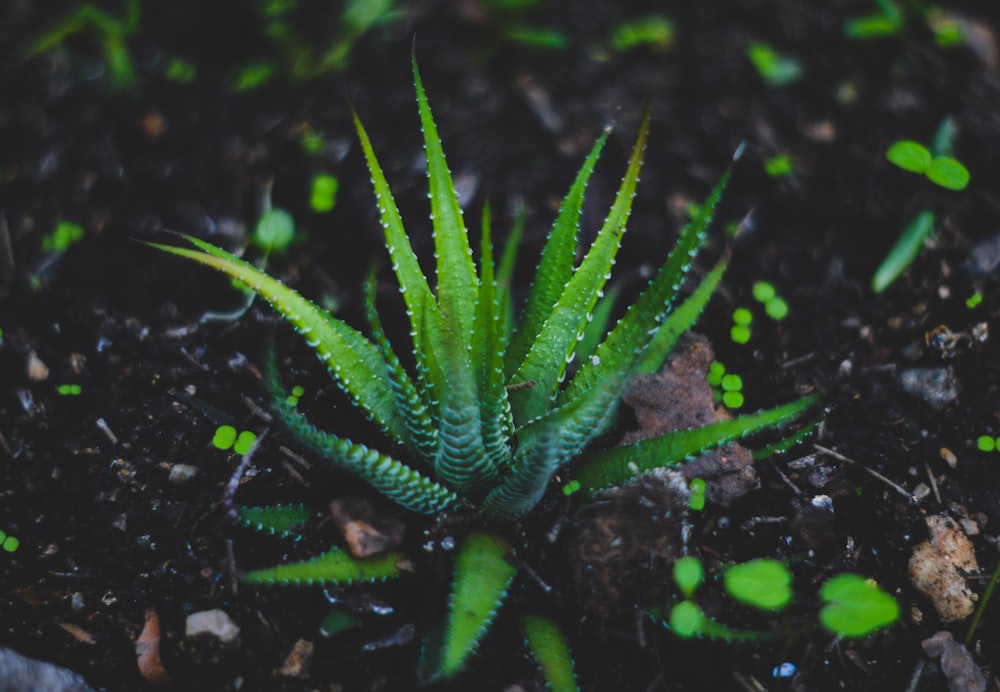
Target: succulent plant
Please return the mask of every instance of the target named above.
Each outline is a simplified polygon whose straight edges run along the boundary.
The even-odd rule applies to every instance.
[[[267,300],[303,337],[344,392],[391,443],[407,450],[402,459],[315,427],[301,416],[272,375],[275,410],[294,435],[324,458],[357,474],[404,509],[430,515],[468,506],[482,521],[458,545],[449,615],[440,636],[430,637],[423,665],[428,678],[448,678],[459,672],[499,609],[517,569],[510,560],[504,526],[514,525],[537,506],[557,473],[584,497],[653,469],[679,464],[704,450],[795,418],[815,402],[814,395],[771,409],[611,449],[590,451],[590,444],[613,425],[621,391],[632,376],[657,369],[680,334],[693,324],[723,274],[723,259],[682,305],[674,305],[730,174],[726,172],[641,295],[613,327],[592,322],[607,281],[629,217],[649,128],[648,111],[644,114],[628,166],[606,220],[580,263],[575,265],[578,226],[587,183],[609,134],[599,136],[568,192],[549,235],[519,319],[512,319],[511,261],[495,266],[489,211],[483,213],[478,265],[415,60],[413,75],[426,152],[435,256],[435,282],[424,275],[368,136],[355,112],[354,120],[370,173],[389,256],[405,305],[415,369],[404,368],[384,332],[375,305],[374,274],[367,284],[368,336],[335,317],[254,266],[202,240],[184,236],[196,249],[154,244],[158,248],[224,272]],[[258,583],[338,583],[395,576],[394,556],[355,560],[337,548],[311,560],[250,572],[245,579]],[[553,689],[575,689],[564,642],[547,618],[532,615],[523,621],[527,640]],[[245,519],[265,530],[288,529],[287,509],[254,509]]]

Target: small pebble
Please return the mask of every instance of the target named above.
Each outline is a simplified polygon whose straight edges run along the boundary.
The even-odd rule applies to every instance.
[[[240,629],[233,621],[226,612],[220,609],[215,609],[193,613],[186,618],[185,635],[190,638],[202,635],[213,636],[225,644],[235,644],[239,639]]]
[[[185,464],[175,464],[171,466],[168,477],[168,480],[173,483],[182,483],[192,479],[198,474],[199,470],[196,466]]]
[[[898,380],[901,388],[906,393],[924,400],[934,408],[938,410],[943,410],[956,401],[959,393],[957,382],[950,367],[934,367],[930,368],[910,368],[900,373]]]

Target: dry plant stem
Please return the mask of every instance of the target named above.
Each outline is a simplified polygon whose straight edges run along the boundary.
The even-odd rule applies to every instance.
[[[814,443],[814,449],[820,452],[828,455],[836,459],[855,465],[877,479],[890,487],[909,501],[916,504],[916,499],[907,491],[902,487],[876,471],[857,461],[841,454],[833,450]]]
[[[260,446],[268,431],[266,427],[256,439],[247,452],[243,456],[240,463],[228,482],[226,488],[222,502],[227,512],[232,518],[236,518],[238,513],[233,500],[240,481],[251,461],[254,454]]]

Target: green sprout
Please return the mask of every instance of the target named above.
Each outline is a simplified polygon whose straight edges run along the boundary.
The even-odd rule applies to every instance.
[[[792,576],[787,567],[779,561],[763,558],[727,567],[724,572],[724,585],[726,590],[734,599],[761,610],[779,610],[789,603],[792,596],[791,586]]]
[[[977,438],[977,447],[980,451],[987,452],[994,452],[997,448],[997,440],[993,436],[987,435],[982,435]]]
[[[886,158],[893,164],[902,169],[926,176],[928,180],[943,188],[956,191],[963,190],[969,183],[970,175],[965,166],[957,160],[949,156],[933,156],[928,148],[918,142],[910,140],[900,140],[893,143],[886,152]]]
[[[289,395],[285,400],[288,405],[293,407],[298,405],[299,400],[303,395],[305,391],[304,387],[297,385],[292,388],[292,389]]]
[[[176,56],[169,59],[166,63],[163,70],[164,76],[170,81],[182,84],[187,84],[193,81],[197,75],[197,68],[195,64],[182,58]]]
[[[216,448],[224,451],[231,449],[237,454],[241,456],[246,455],[256,441],[257,437],[255,433],[245,430],[238,433],[234,427],[229,425],[222,425],[217,428],[213,436],[212,443]]]
[[[624,52],[643,46],[648,46],[663,52],[673,44],[675,33],[675,28],[672,22],[662,15],[653,15],[645,18],[621,23],[614,28],[610,40],[610,45],[615,51]]]
[[[325,213],[331,211],[334,207],[336,203],[336,197],[339,186],[339,181],[335,176],[321,172],[313,177],[311,185],[310,207],[317,213]]]
[[[744,400],[744,396],[741,391],[742,389],[742,379],[739,375],[733,374],[727,374],[722,377],[720,384],[722,391],[722,401],[724,405],[731,409],[737,409],[743,406]]]
[[[734,309],[733,316],[733,326],[730,331],[731,340],[735,343],[740,344],[744,344],[748,343],[751,337],[751,326],[753,319],[753,314],[749,309],[742,307]]]
[[[758,41],[752,41],[747,48],[747,56],[759,74],[768,86],[775,87],[786,86],[795,82],[802,76],[803,70],[799,61],[793,57],[783,56],[766,43]]]
[[[62,384],[57,387],[57,393],[61,396],[77,396],[81,394],[82,390],[81,386],[78,384]]]
[[[231,84],[234,91],[241,92],[250,91],[259,88],[271,80],[274,76],[276,72],[276,67],[274,63],[268,60],[260,60],[245,66],[239,70],[233,78]]]
[[[900,140],[893,143],[886,152],[886,159],[901,169],[922,175],[935,184],[943,188],[956,191],[963,190],[969,183],[970,175],[965,166],[949,155],[956,132],[954,121],[947,117],[939,127],[933,139],[933,152],[922,144],[911,140]],[[876,270],[871,283],[874,293],[880,293],[889,287],[912,263],[934,228],[935,215],[926,209],[919,212],[904,228],[902,233]]]
[[[758,281],[752,285],[752,294],[756,300],[764,305],[765,313],[772,319],[776,321],[781,321],[787,317],[789,311],[789,307],[787,303],[776,291],[773,285],[768,282]]]
[[[763,304],[765,304],[776,297],[777,293],[775,288],[771,283],[763,281],[757,281],[753,283],[751,291],[755,300]]]
[[[700,511],[704,509],[706,502],[705,494],[707,485],[703,478],[693,478],[689,485],[690,496],[689,499],[689,508],[695,511]]]
[[[837,635],[846,638],[862,637],[892,624],[899,616],[899,604],[872,580],[853,573],[841,573],[828,580],[820,589],[819,597],[826,604],[818,614],[821,625]],[[785,564],[777,560],[762,558],[743,563],[727,565],[723,570],[723,588],[730,597],[760,611],[770,612],[784,609],[792,600],[792,573]],[[697,557],[688,556],[675,561],[674,578],[684,599],[673,606],[669,618],[668,627],[679,637],[708,637],[732,642],[759,640],[773,635],[772,633],[736,630],[710,619],[692,597],[704,578],[701,562]]]
[[[983,303],[983,296],[980,291],[976,291],[966,299],[965,304],[967,308],[971,310],[976,308]]]
[[[884,591],[872,580],[856,574],[844,573],[833,577],[822,586],[819,593],[821,600],[826,604],[819,613],[819,620],[825,628],[842,638],[861,638],[896,621],[899,616],[899,605],[893,597]]]
[[[59,221],[53,231],[42,238],[42,251],[50,253],[60,253],[64,252],[71,246],[83,238],[84,230],[81,225],[67,221]]]
[[[268,302],[306,341],[342,391],[383,435],[391,454],[313,426],[289,400],[280,382],[274,349],[269,350],[265,370],[276,418],[319,457],[356,474],[405,510],[431,515],[463,509],[470,519],[457,537],[449,607],[442,626],[427,637],[421,669],[429,680],[454,678],[464,666],[500,610],[519,567],[510,541],[533,541],[521,520],[537,509],[549,490],[561,490],[576,504],[643,474],[679,464],[705,450],[795,420],[817,403],[815,394],[772,408],[612,448],[600,448],[594,443],[614,426],[621,393],[635,374],[659,370],[677,339],[694,324],[721,279],[727,261],[721,259],[684,302],[677,298],[730,175],[725,173],[636,301],[591,347],[580,348],[604,292],[632,207],[651,119],[647,108],[611,209],[588,249],[579,250],[577,235],[588,182],[609,135],[601,133],[572,183],[547,239],[518,320],[510,289],[516,245],[510,245],[495,264],[489,208],[483,210],[477,262],[417,65],[413,62],[413,77],[426,154],[436,282],[425,275],[366,130],[355,113],[354,122],[373,185],[384,239],[409,324],[406,359],[400,357],[384,331],[376,303],[376,273],[370,273],[364,289],[367,335],[330,314],[258,268],[196,237],[183,237],[195,249],[152,243],[152,247],[207,266],[240,281]],[[257,585],[354,583],[400,577],[399,553],[356,559],[336,547],[312,558],[247,572],[243,579]],[[550,679],[566,679],[561,645],[542,625],[528,640],[534,656]],[[282,508],[261,508],[254,520],[265,529],[287,519]]]
[[[272,208],[262,214],[258,221],[251,239],[252,243],[266,252],[274,251],[281,252],[287,249],[295,236],[295,222],[291,215],[285,210],[278,208]]]
[[[14,536],[8,534],[2,530],[0,530],[0,549],[6,552],[11,553],[16,552],[20,545],[19,539]]]
[[[764,161],[764,168],[767,175],[772,178],[782,178],[792,176],[795,172],[795,168],[793,163],[791,157],[786,154],[781,154],[769,158]]]

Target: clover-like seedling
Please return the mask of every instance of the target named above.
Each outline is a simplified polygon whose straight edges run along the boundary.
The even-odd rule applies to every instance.
[[[751,311],[743,306],[735,309],[732,316],[733,320],[733,325],[730,331],[730,337],[733,342],[737,344],[745,344],[749,342],[752,334],[751,327],[753,319],[753,315]]]
[[[71,383],[62,384],[57,387],[57,393],[61,396],[79,396],[82,392],[82,388],[79,384]]]
[[[224,451],[231,449],[237,454],[241,456],[245,455],[253,445],[257,438],[255,433],[245,430],[238,433],[234,427],[230,425],[222,425],[217,428],[213,436],[212,443],[216,448]]]
[[[785,178],[794,175],[795,171],[794,163],[792,161],[791,157],[786,154],[780,154],[769,158],[764,161],[764,169],[766,174],[772,178]]]
[[[332,210],[336,203],[336,198],[339,187],[339,181],[337,177],[326,173],[321,173],[314,176],[311,183],[310,207],[317,213],[326,213]]]
[[[779,87],[791,84],[798,80],[803,74],[803,69],[800,62],[793,57],[782,55],[769,45],[758,40],[750,43],[747,49],[747,56],[759,74],[768,86]]]
[[[706,502],[706,498],[705,494],[707,485],[704,479],[696,477],[692,479],[689,485],[689,490],[690,494],[689,501],[689,508],[694,511],[700,511],[704,509]]]
[[[912,140],[900,140],[893,143],[886,152],[886,159],[901,169],[923,175],[933,183],[943,188],[956,191],[962,190],[968,185],[970,178],[969,170],[960,162],[951,156],[933,156],[930,150],[924,145]]]
[[[251,240],[253,244],[265,252],[282,252],[286,250],[293,240],[295,233],[295,223],[291,214],[281,208],[271,208],[261,215],[257,223]]]
[[[4,531],[0,529],[0,548],[5,552],[12,553],[17,551],[20,546],[20,541],[17,537],[8,534]]]
[[[884,591],[872,580],[854,573],[843,573],[833,577],[822,586],[819,593],[820,597],[826,604],[819,613],[819,620],[825,628],[843,638],[860,638],[895,622],[899,616],[899,605],[893,597]]]
[[[197,67],[193,62],[175,56],[168,59],[164,65],[163,70],[164,77],[170,81],[180,84],[190,84],[197,76]]]

